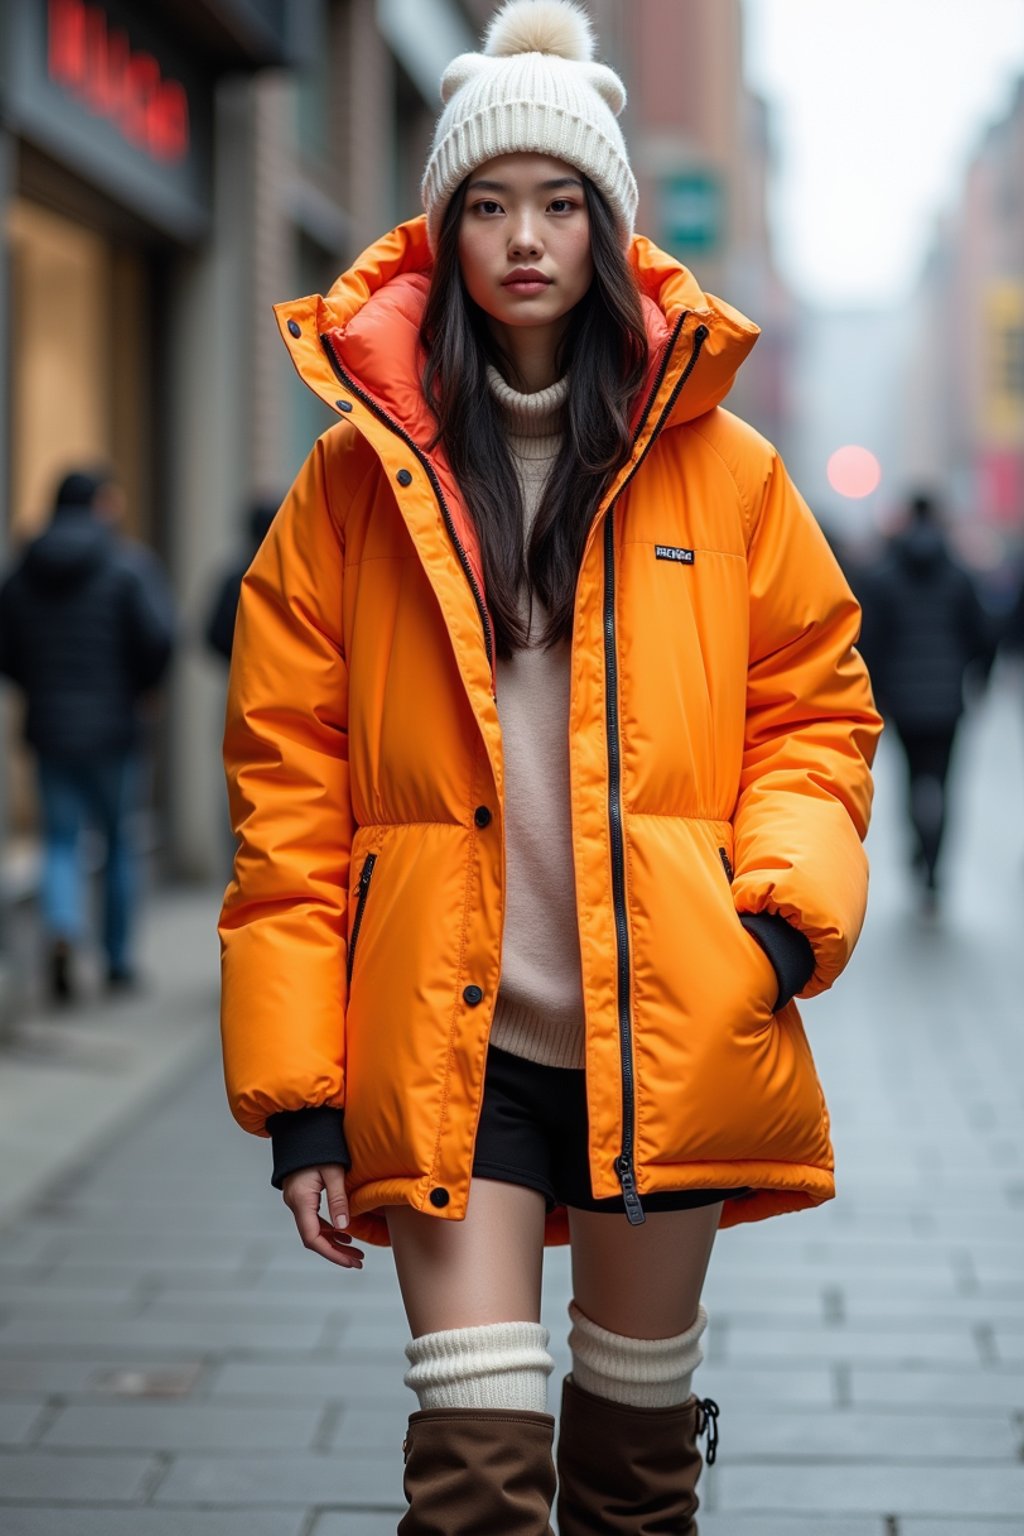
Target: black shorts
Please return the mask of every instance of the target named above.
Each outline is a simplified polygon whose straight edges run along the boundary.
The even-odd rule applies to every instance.
[[[526,1186],[544,1194],[548,1212],[561,1205],[588,1211],[625,1214],[623,1196],[597,1199],[592,1196],[588,1157],[588,1121],[584,1071],[538,1064],[489,1045],[484,1094],[472,1175]],[[650,1193],[641,1197],[645,1211],[673,1211],[700,1207],[750,1192],[745,1188]]]

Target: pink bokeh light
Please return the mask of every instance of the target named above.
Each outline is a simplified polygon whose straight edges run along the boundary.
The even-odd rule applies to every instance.
[[[838,494],[849,499],[861,499],[870,495],[879,486],[882,476],[880,462],[871,451],[859,445],[846,445],[833,452],[827,463],[827,476],[830,487]]]

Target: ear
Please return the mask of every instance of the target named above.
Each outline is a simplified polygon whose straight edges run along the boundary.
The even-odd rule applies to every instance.
[[[584,76],[602,97],[616,117],[620,114],[626,103],[626,92],[618,75],[609,67],[599,63],[588,63],[584,69]]]
[[[447,104],[453,95],[472,78],[489,67],[490,61],[476,53],[466,53],[457,57],[448,65],[441,79],[440,92],[442,103]]]

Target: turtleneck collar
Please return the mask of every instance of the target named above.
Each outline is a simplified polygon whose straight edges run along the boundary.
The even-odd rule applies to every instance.
[[[528,394],[520,393],[509,385],[494,365],[488,365],[487,378],[491,392],[501,407],[509,435],[517,439],[547,440],[554,439],[556,444],[561,435],[563,409],[568,392],[568,374],[543,390]],[[540,443],[531,443],[532,448]]]

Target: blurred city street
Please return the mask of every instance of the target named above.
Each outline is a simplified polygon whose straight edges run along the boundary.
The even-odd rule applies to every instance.
[[[302,1251],[269,1179],[268,1148],[233,1128],[224,1103],[215,1035],[215,894],[158,897],[146,923],[145,957],[153,988],[142,1003],[41,1019],[4,1067],[5,1160],[21,1166],[23,1213],[0,1233],[0,1531],[19,1536],[385,1536],[401,1509],[401,1442],[413,1398],[402,1383],[406,1329],[388,1254],[371,1248],[364,1272],[340,1273]],[[706,1290],[710,1344],[697,1386],[722,1406],[720,1460],[703,1478],[702,1536],[975,1536],[1024,1532],[1024,1049],[1020,912],[1024,890],[1024,692],[1020,677],[1002,676],[963,736],[942,916],[917,917],[904,864],[899,776],[891,743],[882,750],[872,848],[873,898],[863,942],[840,988],[805,1011],[833,1115],[841,1197],[824,1209],[722,1234]],[[567,1254],[556,1249],[546,1262],[545,1309],[559,1376],[566,1367]],[[162,1065],[130,1084],[133,1046],[164,1035]],[[106,1146],[94,1150],[100,1124],[75,1122],[73,1106],[102,1096],[111,1119]],[[50,1111],[38,1086],[55,1085]]]
[[[465,86],[508,63],[500,48],[468,73],[500,0],[5,0],[0,17],[0,1536],[386,1536],[402,1516],[407,1324],[389,1252],[369,1247],[363,1271],[340,1270],[304,1250],[271,1179],[271,1148],[232,1123],[222,1077],[217,918],[232,851],[221,748],[232,653],[236,823],[256,850],[236,932],[276,899],[264,873],[316,885],[344,797],[306,788],[284,743],[330,728],[321,766],[333,776],[344,731],[354,816],[394,831],[388,776],[397,775],[402,825],[422,826],[411,741],[441,762],[448,695],[401,662],[453,637],[471,706],[518,648],[501,640],[524,574],[554,573],[567,627],[586,611],[566,552],[586,535],[601,441],[626,464],[626,369],[642,325],[664,352],[636,431],[663,434],[631,449],[626,507],[657,481],[659,577],[741,558],[742,543],[713,541],[695,498],[666,471],[672,453],[749,542],[743,611],[774,541],[745,485],[779,486],[760,440],[776,448],[863,606],[861,649],[887,729],[878,755],[867,927],[840,985],[802,1010],[833,1122],[839,1198],[818,1210],[723,1232],[703,1294],[710,1321],[695,1390],[721,1407],[719,1459],[700,1478],[700,1536],[1024,1536],[1024,3],[953,4],[771,0],[582,0],[559,43],[507,46],[581,80],[599,122],[593,166],[562,137],[508,141],[509,180],[491,181],[469,134],[461,183],[424,199],[425,180]],[[253,1006],[294,989],[306,918],[225,990],[244,1046],[287,1050],[318,1007]],[[762,662],[815,647],[830,626],[808,561],[782,558],[757,608],[781,613]],[[514,709],[500,721],[504,766],[468,805],[478,829],[501,820],[507,872],[515,868],[514,754],[541,738]],[[543,1314],[555,1360],[549,1408],[568,1369],[569,1252],[547,1251]],[[756,625],[720,684],[712,649],[686,662],[714,719],[748,688]],[[406,1005],[366,1013],[386,1092],[401,1084],[378,1020],[400,1020],[421,1080],[430,1057]],[[851,881],[823,834],[778,861],[841,896]],[[475,241],[504,199],[516,217],[489,289],[472,283]],[[714,447],[721,373],[748,316],[761,333],[724,398],[738,458]],[[525,309],[524,334],[543,344],[523,371],[502,304],[570,293],[575,313]],[[567,765],[537,772],[530,794],[571,842]],[[571,880],[556,965],[522,942],[545,987],[578,961]],[[397,952],[440,951],[399,908],[382,926]],[[606,620],[626,604],[614,548],[643,542],[610,523]],[[678,725],[659,650],[638,649],[645,687]],[[691,980],[669,911],[675,880],[653,900],[668,961]],[[561,751],[551,680],[524,685],[517,687]],[[696,637],[734,611],[712,584],[692,598]],[[505,878],[504,999],[514,1010],[514,904]],[[817,671],[809,663],[784,700],[813,722]],[[543,873],[522,889],[549,894],[552,841],[528,800]],[[348,922],[350,972],[375,858],[367,856]],[[432,498],[411,469],[388,467],[389,429],[429,472]],[[609,730],[620,639],[606,621],[602,642]],[[515,192],[523,158],[544,152],[565,168]],[[733,1090],[732,1115],[750,1131],[770,1096]],[[611,257],[622,187],[640,240]],[[494,122],[538,105],[495,83]],[[278,574],[249,582],[234,640],[244,574],[262,546]],[[317,441],[333,427],[340,469],[320,474]],[[684,325],[695,326],[689,363],[672,386],[675,350]],[[265,774],[254,741],[288,716]],[[258,823],[280,793],[280,825],[260,854]],[[331,948],[322,997],[333,1025],[339,971]],[[377,731],[368,701],[378,693],[402,718]],[[943,777],[952,747],[951,815],[942,855]],[[692,1099],[713,1120],[731,1101],[720,1089]],[[395,1094],[399,1140],[420,1105]],[[666,601],[665,650],[679,638],[673,594]],[[525,1017],[558,1024],[539,992]],[[443,914],[434,864],[425,907]],[[245,704],[245,674],[269,691]],[[670,1099],[681,1068],[657,1073]],[[437,1125],[452,1123],[446,1078]],[[552,123],[566,112],[553,74]]]

